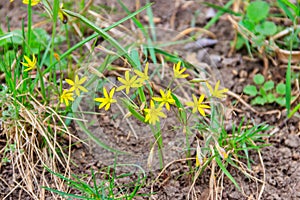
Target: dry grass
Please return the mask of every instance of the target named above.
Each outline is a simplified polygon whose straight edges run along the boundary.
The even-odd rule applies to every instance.
[[[70,166],[71,140],[74,136],[69,131],[61,116],[50,107],[42,104],[30,94],[24,94],[25,103],[20,102],[11,95],[6,95],[6,101],[1,103],[1,113],[8,109],[18,109],[18,115],[5,116],[5,121],[2,122],[2,130],[1,137],[6,138],[7,144],[0,151],[1,154],[9,159],[12,167],[12,173],[10,178],[13,180],[14,186],[6,184],[10,191],[4,198],[9,196],[17,189],[30,195],[32,199],[45,199],[45,189],[41,186],[54,187],[62,191],[66,191],[63,181],[54,176],[46,171],[45,166],[56,172],[63,172],[66,177],[70,177]],[[6,150],[13,145],[14,149]],[[67,141],[62,141],[62,138],[67,138]],[[67,149],[63,148],[62,143],[67,147]],[[30,110],[27,108],[34,108]],[[0,169],[2,164],[0,162]]]

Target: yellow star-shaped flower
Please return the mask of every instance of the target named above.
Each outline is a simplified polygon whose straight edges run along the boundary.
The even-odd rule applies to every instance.
[[[36,65],[37,61],[35,56],[33,54],[32,59],[32,60],[28,57],[25,55],[24,54],[24,59],[25,59],[27,63],[21,62],[22,65],[26,67],[29,67],[24,70],[25,72],[36,68]]]
[[[160,104],[162,107],[165,103],[167,110],[170,110],[170,104],[175,104],[175,100],[173,98],[171,94],[171,92],[169,89],[165,94],[164,92],[161,88],[160,91],[161,97],[153,97],[152,99],[158,102],[162,102]]]
[[[183,67],[180,71],[181,62],[179,61],[176,65],[176,67],[174,63],[173,69],[174,77],[175,78],[185,78],[189,76],[188,74],[182,74],[185,72],[186,68]]]
[[[126,89],[126,94],[128,94],[130,89],[130,88],[134,88],[141,87],[141,85],[139,81],[137,81],[137,76],[134,76],[130,78],[130,76],[129,71],[126,71],[125,74],[125,79],[124,79],[120,77],[118,77],[118,80],[124,85],[119,86],[116,90],[116,91],[120,91],[124,89]]]
[[[31,0],[31,6],[33,6],[37,5],[40,1],[41,0]],[[29,4],[29,0],[23,0],[23,4]]]
[[[194,102],[186,102],[186,105],[192,107],[193,107],[192,113],[194,113],[198,110],[201,115],[204,116],[205,116],[204,108],[210,108],[210,106],[202,104],[202,103],[204,99],[205,95],[203,93],[200,97],[198,101],[196,97],[193,93],[192,95],[192,99],[193,97]]]
[[[84,92],[88,92],[88,90],[82,86],[81,86],[87,79],[87,78],[85,75],[83,78],[79,79],[78,75],[75,76],[75,81],[69,80],[71,79],[67,79],[65,80],[69,85],[73,86],[70,89],[70,91],[74,91],[75,90],[76,95],[79,96],[80,96],[80,90]]]
[[[63,90],[63,92],[60,97],[60,101],[61,103],[65,103],[67,107],[69,105],[69,101],[74,101],[73,94],[74,93],[68,90]]]
[[[138,70],[134,70],[134,73],[138,76],[139,76],[138,80],[136,81],[138,81],[142,84],[146,81],[148,81],[150,79],[148,75],[148,69],[149,63],[147,62],[145,66],[144,73],[142,73],[142,72]]]
[[[219,79],[216,84],[214,90],[212,87],[207,81],[206,84],[210,92],[211,96],[221,99],[225,97],[227,96],[224,93],[228,92],[228,90],[229,89],[225,88],[221,90],[217,90],[219,89],[220,81]]]
[[[114,99],[113,100],[114,91],[115,93],[115,88],[112,88],[109,94],[109,96],[107,91],[106,88],[103,88],[103,92],[104,98],[95,98],[94,100],[101,103],[99,106],[99,109],[103,108],[105,105],[105,110],[108,110],[110,107],[112,103],[116,103],[118,101]]]
[[[148,122],[148,120],[150,124],[155,125],[157,121],[158,122],[160,121],[160,117],[166,118],[166,115],[160,110],[162,110],[162,106],[160,104],[156,109],[156,107],[153,101],[151,99],[150,104],[150,108],[146,109],[144,109],[144,110],[146,114],[145,118],[145,122]]]

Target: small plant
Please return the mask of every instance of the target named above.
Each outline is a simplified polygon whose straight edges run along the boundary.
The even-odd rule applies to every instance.
[[[84,97],[92,96],[92,104],[87,106],[95,108],[95,101],[99,110],[88,114],[98,114],[103,111],[108,115],[115,110],[115,106],[122,106],[127,109],[126,120],[137,120],[150,127],[153,141],[149,141],[150,145],[148,160],[148,168],[153,166],[154,149],[157,148],[159,166],[162,170],[165,165],[163,141],[165,137],[164,131],[167,116],[175,116],[176,126],[174,130],[183,134],[183,145],[179,147],[183,153],[190,172],[202,172],[206,169],[211,169],[213,186],[217,185],[215,175],[224,174],[239,188],[238,184],[228,170],[228,166],[241,166],[239,159],[245,156],[249,165],[250,161],[249,149],[260,149],[254,144],[264,136],[259,134],[267,129],[265,125],[242,128],[243,121],[230,132],[225,131],[223,122],[224,108],[221,100],[226,97],[227,88],[220,88],[220,80],[209,80],[208,76],[188,70],[192,65],[177,56],[160,49],[160,44],[156,46],[155,24],[152,17],[149,21],[151,33],[134,17],[145,9],[151,17],[152,13],[150,3],[131,13],[120,0],[120,5],[129,15],[103,29],[83,16],[87,8],[81,2],[82,12],[77,13],[64,9],[59,0],[55,0],[51,3],[47,0],[24,0],[28,10],[27,23],[23,23],[22,30],[4,32],[0,29],[0,49],[3,53],[0,63],[0,72],[4,74],[5,84],[0,86],[0,119],[3,138],[7,139],[6,147],[2,149],[4,153],[2,162],[16,166],[24,178],[23,183],[16,183],[17,187],[21,185],[35,199],[39,199],[40,194],[44,194],[44,188],[66,198],[89,199],[132,199],[141,195],[137,192],[143,185],[146,177],[142,167],[130,165],[141,172],[117,174],[116,169],[125,165],[117,164],[91,174],[92,182],[86,181],[85,177],[70,175],[70,160],[73,136],[67,127],[72,119],[92,140],[105,149],[114,153],[119,151],[105,144],[88,130],[88,124],[80,103]],[[276,32],[276,25],[266,20],[269,9],[268,5],[260,0],[249,4],[246,15],[240,23],[263,40]],[[112,37],[109,31],[130,18],[143,35],[146,43],[131,44],[122,45],[118,39]],[[274,101],[285,94],[284,85],[279,84],[275,87],[272,81],[265,82],[262,76],[258,76],[254,79],[256,92],[252,92],[253,96],[267,98],[266,102]],[[97,44],[88,42],[100,36],[114,50],[103,53],[105,57],[98,66],[82,64],[92,57],[98,59],[98,54],[91,53]],[[51,23],[52,34],[41,28],[32,28],[32,6],[40,5],[49,16],[45,23]],[[160,67],[163,63],[172,65],[170,79],[163,80],[161,84],[157,84],[154,77],[162,71]],[[39,170],[45,166],[52,166],[48,170],[58,189],[48,187],[40,188],[40,182],[51,186]],[[86,44],[90,51],[88,57],[82,50],[71,56],[72,52]],[[71,36],[71,24],[80,34],[81,42]],[[119,184],[120,179],[132,176],[138,177],[129,183]],[[116,70],[116,81],[112,81],[104,72]],[[91,35],[81,34],[78,24],[83,29],[95,32]],[[74,194],[63,189],[64,182],[72,189],[76,190]],[[59,46],[62,41],[68,43],[64,53]],[[91,93],[90,85],[98,85],[97,93]],[[56,171],[66,166],[64,176]],[[220,173],[215,173],[214,168],[216,163]],[[62,137],[69,140],[66,146]],[[196,138],[198,133],[205,139]],[[272,96],[273,89],[278,93]],[[39,195],[34,192],[37,187]],[[255,14],[257,8],[260,14]],[[195,78],[190,78],[192,72]]]
[[[122,164],[118,165],[109,166],[98,171],[94,172],[94,170],[91,171],[91,175],[84,175],[80,176],[76,175],[72,175],[72,178],[69,178],[61,174],[54,172],[47,168],[49,172],[62,180],[64,180],[66,185],[72,190],[72,193],[68,192],[65,192],[48,187],[44,187],[45,189],[58,194],[63,198],[72,199],[100,200],[112,200],[123,199],[130,200],[135,198],[139,196],[149,196],[149,194],[140,194],[139,190],[144,184],[146,177],[145,173],[140,167],[136,165],[131,165]],[[118,174],[117,175],[116,170],[123,167],[134,167],[141,171],[134,173],[130,172]],[[87,177],[91,181],[86,181]],[[126,181],[124,184],[124,179]]]
[[[285,101],[286,87],[284,83],[278,83],[275,88],[275,84],[272,80],[266,81],[265,80],[264,76],[261,74],[256,74],[253,78],[253,83],[254,81],[255,85],[248,85],[244,87],[243,92],[248,95],[252,97],[254,97],[255,98],[251,100],[251,104],[254,105],[262,105],[276,103],[280,105],[281,106],[285,106]]]
[[[270,7],[268,3],[267,2],[258,0],[259,1],[254,1],[249,3],[249,4],[246,8],[246,13],[240,21],[239,24],[244,27],[249,31],[257,37],[251,38],[253,39],[252,43],[253,47],[262,47],[266,38],[273,35],[277,32],[277,27],[275,23],[271,21],[266,20],[266,19],[269,14]],[[245,44],[249,46],[247,39],[245,39],[242,35],[238,35],[238,37],[236,43],[236,49],[239,49],[245,45]]]

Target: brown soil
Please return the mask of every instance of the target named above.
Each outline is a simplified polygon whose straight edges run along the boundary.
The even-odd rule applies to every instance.
[[[150,129],[137,121],[131,120],[132,130],[118,107],[113,107],[110,113],[97,110],[95,105],[88,107],[92,101],[92,97],[85,97],[82,102],[83,108],[87,111],[96,111],[103,114],[98,116],[94,115],[83,115],[89,122],[94,121],[95,123],[89,126],[89,130],[102,141],[108,145],[121,151],[130,153],[117,155],[101,148],[86,136],[76,124],[73,132],[88,144],[73,149],[73,160],[77,165],[72,167],[75,174],[91,174],[91,169],[98,170],[106,166],[118,163],[140,165],[147,173],[146,186],[141,189],[139,193],[150,193],[152,181],[156,178],[160,171],[157,157],[154,158],[151,168],[148,167],[147,162],[151,146],[155,141]],[[273,105],[262,107],[254,107],[259,112],[274,110],[279,110],[281,115],[273,114],[257,114],[252,112],[240,102],[232,107],[232,102],[236,102],[235,97],[229,96],[224,103],[229,111],[234,110],[234,114],[230,119],[232,123],[238,124],[243,117],[258,124],[264,122],[272,126],[269,132],[273,135],[267,139],[268,147],[264,147],[261,151],[266,174],[265,187],[261,199],[300,199],[300,123],[297,117],[286,120],[284,108]],[[252,83],[252,78],[255,73],[263,73],[263,61],[252,62],[244,60],[242,56],[247,55],[246,51],[238,52],[229,57],[230,43],[233,39],[234,32],[230,23],[224,16],[221,19],[209,30],[216,35],[218,42],[212,46],[200,48],[190,46],[184,47],[174,46],[170,51],[176,50],[179,55],[193,63],[206,63],[210,66],[211,76],[221,79],[224,86],[236,94],[241,95],[244,86]],[[152,8],[155,16],[161,21],[156,24],[157,37],[159,42],[166,42],[183,30],[189,27],[193,19],[197,27],[203,27],[207,22],[205,15],[208,9],[204,5],[191,1],[190,5],[179,0],[177,8],[175,2],[171,4],[167,1],[156,1]],[[159,183],[154,183],[154,193],[152,197],[156,199],[187,199],[187,195],[192,183],[186,162],[175,162],[163,172]],[[171,115],[164,122],[163,132],[165,163],[171,162],[177,159],[185,158],[184,149],[185,138],[181,130],[177,126],[177,119]],[[225,175],[224,180],[221,199],[258,199],[262,184],[254,181],[240,172],[233,168],[228,168],[238,183],[244,189],[243,193],[237,190]],[[26,8],[16,1],[12,4],[1,1],[0,6],[1,28],[7,27],[4,20],[7,15],[11,28],[21,28],[20,19],[26,18]],[[15,183],[11,181],[11,176],[18,176],[18,171],[14,172],[10,165],[1,165],[0,170],[0,199],[7,195]],[[209,182],[210,170],[208,169],[197,179],[195,187],[197,199],[206,199],[209,192]],[[263,180],[263,170],[258,155],[254,152],[250,155],[253,160],[252,168],[253,174],[256,178]],[[279,70],[270,63],[267,77],[277,83],[285,79],[285,70]],[[94,5],[104,4],[112,7],[116,6],[117,12],[110,15],[112,19],[116,20],[125,15],[115,1],[100,1],[94,1]],[[31,199],[19,189],[10,194],[8,199]],[[165,80],[154,78],[158,85],[164,88],[170,72],[166,70]],[[119,172],[132,171],[138,174],[138,170],[133,167],[118,167]],[[127,0],[123,2],[132,10],[135,10],[135,1]],[[197,146],[195,138],[190,138],[193,147]],[[147,23],[143,18],[146,13],[141,14],[142,22]],[[138,139],[134,137],[132,129],[136,132]],[[199,15],[195,17],[195,11],[199,11]],[[0,142],[0,148],[6,143]],[[20,15],[12,14],[20,11]],[[201,56],[205,50],[205,56]],[[135,199],[143,199],[141,196]],[[241,97],[250,102],[247,98]],[[208,54],[210,59],[206,59]],[[111,76],[112,80],[116,77]]]

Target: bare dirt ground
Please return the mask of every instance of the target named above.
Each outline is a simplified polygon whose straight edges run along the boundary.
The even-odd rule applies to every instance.
[[[270,146],[263,148],[261,152],[265,170],[265,180],[264,191],[261,199],[287,199],[295,200],[300,198],[300,123],[297,117],[286,120],[284,108],[273,105],[266,107],[253,107],[260,113],[255,113],[251,111],[241,103],[232,104],[238,100],[228,94],[225,104],[228,110],[233,110],[231,122],[238,124],[243,117],[256,123],[266,122],[272,126],[270,131],[274,134],[266,140]],[[147,173],[147,185],[141,189],[139,193],[150,193],[152,181],[156,178],[159,172],[157,159],[150,170],[147,166],[147,158],[154,139],[148,128],[137,122],[133,124],[139,139],[134,138],[128,123],[123,119],[122,113],[116,116],[104,113],[99,116],[85,116],[91,120],[96,120],[95,124],[88,127],[95,135],[112,147],[129,152],[129,155],[115,155],[99,147],[92,141],[87,141],[88,145],[73,148],[73,160],[77,165],[72,168],[75,174],[90,174],[92,169],[97,170],[114,163],[130,163],[142,166]],[[234,30],[225,15],[209,30],[216,35],[217,43],[213,46],[201,48],[178,48],[180,56],[192,62],[205,63],[211,66],[211,71],[221,78],[224,87],[241,96],[244,85],[252,83],[253,74],[263,72],[263,64],[261,60],[254,62],[244,60],[242,56],[247,55],[246,51],[237,52],[229,57],[230,44],[234,36]],[[189,3],[182,1],[175,1],[171,3],[167,1],[154,1],[153,9],[154,15],[160,21],[156,24],[158,41],[162,42],[170,40],[175,35],[189,27],[193,23],[198,27],[203,27],[207,22],[206,14],[208,9],[202,4],[193,1]],[[191,185],[191,177],[187,174],[189,170],[185,162],[175,162],[163,174],[159,183],[154,184],[154,199],[186,199]],[[225,177],[222,191],[222,199],[256,199],[263,184],[254,181],[234,169],[228,169],[243,189],[244,195]],[[165,158],[167,163],[184,157],[184,135],[179,130],[173,129],[176,125],[176,119],[170,115],[163,130],[165,150]],[[1,1],[0,6],[0,16],[2,28],[7,27],[4,18],[8,17],[12,28],[21,28],[20,19],[26,18],[26,8],[20,9],[20,3],[15,2],[11,4]],[[12,169],[10,165],[0,165],[0,198],[4,197],[15,185],[10,181],[12,176],[18,176],[17,172]],[[210,171],[206,170],[202,176],[196,181],[195,188],[198,199],[206,199],[209,189],[209,181]],[[99,1],[94,1],[94,6],[105,5],[118,10],[110,14],[111,18],[115,21],[126,15],[115,1]],[[268,78],[278,82],[285,79],[285,70],[277,68],[270,63]],[[252,170],[258,179],[263,180],[263,169],[257,154],[250,155],[253,159]],[[7,199],[18,199],[21,195],[23,199],[30,199],[24,192],[20,194],[20,190],[15,190]],[[88,138],[74,125],[74,133],[84,139]],[[133,11],[136,4],[128,0],[123,2]],[[264,111],[278,110],[280,114],[263,114]],[[200,56],[205,51],[211,57],[207,60]],[[146,24],[146,11],[140,17]],[[133,168],[120,168],[119,171],[134,170]],[[113,108],[113,112],[120,113],[120,108]],[[165,76],[167,80],[171,70],[167,70]],[[196,141],[192,139],[192,146],[196,147]],[[158,80],[160,85],[165,86],[163,81]],[[195,11],[200,14],[195,17]],[[0,145],[5,145],[2,139]],[[168,49],[171,51],[176,49]]]

